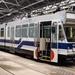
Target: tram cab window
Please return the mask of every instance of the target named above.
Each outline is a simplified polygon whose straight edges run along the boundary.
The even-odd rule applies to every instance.
[[[64,35],[63,30],[61,26],[59,26],[59,40],[63,41],[64,39]]]
[[[75,27],[73,25],[73,28],[71,24],[71,27],[69,26],[64,27],[65,32],[66,36],[68,42],[75,42]]]

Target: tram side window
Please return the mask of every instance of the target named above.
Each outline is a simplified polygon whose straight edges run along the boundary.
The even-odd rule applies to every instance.
[[[11,27],[11,39],[15,38],[14,37],[14,27]]]
[[[55,33],[52,34],[52,40],[53,42],[57,42],[57,25],[55,25]]]
[[[57,22],[53,22],[53,27],[56,27],[53,29],[56,29],[52,31],[52,36],[51,36],[53,44],[54,43],[58,42],[57,41],[57,30],[58,32],[57,27]]]
[[[37,36],[37,32],[39,35],[37,24],[35,24],[35,38],[37,38],[38,34]]]
[[[22,25],[22,37],[27,37],[28,36],[27,32],[28,34],[28,25]]]
[[[43,25],[45,26],[40,26],[40,37],[49,38],[50,38],[50,35],[51,29],[50,25]]]
[[[51,28],[50,30],[50,25],[46,25],[48,26],[44,26],[44,37],[49,38],[50,38],[50,32]]]
[[[10,37],[10,27],[8,27],[7,36]]]
[[[41,24],[40,29],[40,37],[44,37],[43,32],[43,26]]]
[[[30,24],[29,29],[29,37],[33,38],[34,36],[34,24]]]
[[[15,29],[16,33],[15,31],[16,34],[16,37],[21,37],[21,26],[16,26],[16,31]]]
[[[64,35],[63,30],[61,26],[59,26],[59,40],[64,40]]]
[[[4,28],[1,28],[1,37],[4,37]]]

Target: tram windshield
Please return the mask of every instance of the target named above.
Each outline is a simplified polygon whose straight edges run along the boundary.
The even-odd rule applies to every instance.
[[[64,28],[66,36],[68,42],[75,42],[75,26],[70,25],[69,27],[68,25],[65,27]]]

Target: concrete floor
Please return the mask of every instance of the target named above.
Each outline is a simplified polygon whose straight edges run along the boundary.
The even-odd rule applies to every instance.
[[[0,75],[75,75],[75,66],[74,65],[69,67],[65,67],[67,66],[63,67],[63,66],[61,67],[62,66],[52,65],[48,63],[41,62],[37,62],[37,61],[25,58],[11,54],[0,51]]]

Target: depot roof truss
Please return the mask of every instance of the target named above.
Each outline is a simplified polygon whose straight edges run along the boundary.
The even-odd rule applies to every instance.
[[[73,4],[75,4],[75,1],[73,0],[0,0],[0,21],[2,22],[6,22],[4,21],[9,20],[15,18],[20,18],[21,16],[21,18],[25,16],[26,16],[26,14],[30,12],[32,15],[35,15],[39,13],[44,12],[44,14],[46,14],[54,11],[58,5],[62,8],[60,9],[64,9],[67,8]]]

